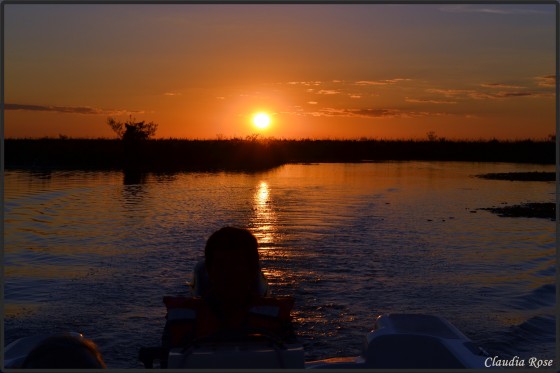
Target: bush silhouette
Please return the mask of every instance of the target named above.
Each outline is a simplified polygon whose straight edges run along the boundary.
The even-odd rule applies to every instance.
[[[125,122],[116,121],[114,118],[110,117],[107,119],[107,123],[120,139],[127,142],[134,142],[148,139],[154,136],[157,130],[158,124],[152,122],[146,123],[145,121],[137,122],[131,117]]]

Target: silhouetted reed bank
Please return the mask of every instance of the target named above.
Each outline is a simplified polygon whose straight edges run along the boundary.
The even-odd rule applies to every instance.
[[[121,140],[99,139],[9,139],[5,139],[5,168],[93,169],[124,169],[151,172],[211,170],[254,171],[272,168],[287,163],[330,162],[343,162],[425,160],[452,161],[496,162],[555,164],[555,143],[550,141],[455,141],[443,140],[429,141],[407,140],[301,140],[247,139],[207,140],[182,140],[178,139],[148,140],[128,143]]]
[[[499,207],[483,208],[478,210],[486,210],[503,217],[515,217],[538,218],[548,219],[554,221],[556,220],[556,203],[524,203],[526,204]]]
[[[535,181],[552,182],[556,180],[556,172],[512,172],[510,173],[490,173],[486,174],[476,175],[475,176],[480,178],[494,180],[520,181]]]

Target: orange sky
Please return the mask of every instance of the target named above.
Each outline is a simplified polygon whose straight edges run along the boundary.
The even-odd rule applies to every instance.
[[[429,131],[446,138],[543,138],[555,132],[556,3],[538,5],[438,4],[427,5],[361,4],[196,5],[192,4],[162,5],[4,4],[5,137],[115,137],[105,122],[110,115],[122,121],[129,117],[159,123],[157,137],[193,138],[242,137],[256,133],[279,138],[424,138]],[[252,115],[266,111],[273,120],[266,130],[253,126]]]

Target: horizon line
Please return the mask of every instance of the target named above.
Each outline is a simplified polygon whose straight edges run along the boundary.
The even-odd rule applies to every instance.
[[[345,141],[352,142],[361,141],[408,142],[412,141],[423,142],[492,142],[496,141],[501,142],[524,142],[528,141],[537,142],[556,142],[556,134],[550,134],[546,136],[537,138],[500,138],[494,137],[464,138],[440,136],[434,133],[430,137],[429,133],[424,137],[396,138],[381,138],[365,136],[344,138],[342,137],[319,137],[313,138],[309,137],[293,138],[282,138],[270,136],[266,137],[256,134],[241,136],[234,136],[228,137],[222,136],[218,136],[211,138],[168,137],[163,137],[151,138],[143,141],[241,141],[256,142],[279,141]],[[62,135],[55,136],[19,137],[5,137],[3,140],[69,140],[111,140],[122,141],[122,139],[115,137],[72,137],[60,134]]]

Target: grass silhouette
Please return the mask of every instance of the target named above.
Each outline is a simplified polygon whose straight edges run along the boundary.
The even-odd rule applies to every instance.
[[[158,139],[140,141],[132,146],[116,139],[76,139],[62,137],[35,139],[4,139],[6,169],[27,168],[107,170],[132,169],[143,172],[211,170],[256,171],[271,168],[288,163],[348,162],[421,160],[432,161],[506,162],[554,164],[556,143],[549,141],[524,140],[520,141],[476,140],[388,140],[366,139],[359,140],[281,139],[260,139],[256,137],[208,140]]]

